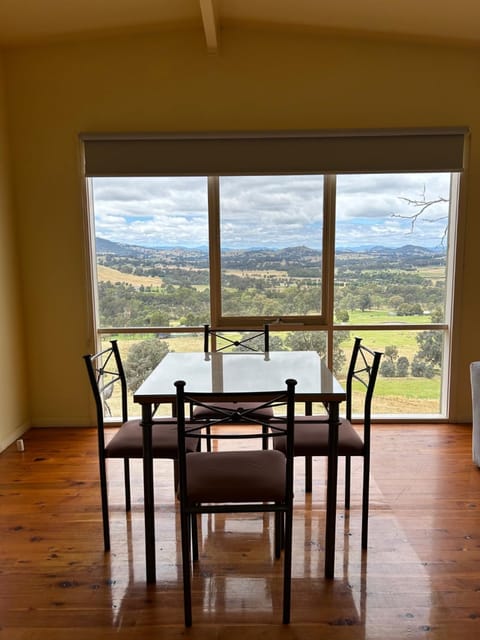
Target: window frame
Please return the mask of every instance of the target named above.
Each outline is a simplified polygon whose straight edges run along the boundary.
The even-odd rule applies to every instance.
[[[444,332],[441,395],[440,399],[441,409],[439,415],[406,416],[397,413],[391,420],[403,422],[418,420],[447,420],[450,412],[451,380],[454,375],[452,368],[452,351],[458,342],[458,333],[453,333],[453,324],[459,316],[458,301],[455,296],[461,276],[461,256],[464,240],[464,225],[462,213],[465,207],[465,168],[468,149],[468,129],[462,128],[454,130],[444,130],[462,136],[464,161],[461,169],[444,169],[451,172],[454,183],[451,191],[449,225],[449,238],[447,254],[447,285],[445,305],[445,322],[425,325],[401,325],[401,330],[414,331],[439,330]],[[335,224],[336,172],[324,172],[324,189],[322,277],[322,314],[318,316],[281,317],[271,325],[272,331],[325,331],[327,336],[327,366],[333,366],[333,339],[335,332],[376,331],[398,330],[399,325],[394,323],[378,325],[365,324],[359,325],[334,323],[334,314]],[[116,334],[189,333],[201,331],[203,327],[99,327],[96,268],[95,231],[92,194],[89,185],[89,178],[94,176],[86,169],[85,146],[89,140],[105,139],[104,135],[81,134],[82,155],[86,217],[86,234],[88,242],[90,317],[93,322],[94,339],[96,343],[103,335]],[[258,316],[222,317],[221,308],[220,204],[219,199],[219,174],[207,176],[209,220],[210,302],[211,325],[217,328],[244,327],[257,327],[272,318]],[[397,173],[394,169],[388,168],[380,173]],[[117,140],[125,137],[115,135],[107,138]],[[382,421],[389,421],[389,416],[382,416]],[[170,141],[176,136],[167,136]]]
[[[324,330],[328,325],[332,310],[331,298],[328,294],[330,289],[328,268],[333,263],[334,255],[328,230],[332,229],[332,221],[325,218],[332,215],[331,207],[327,210],[328,204],[325,187],[327,176],[330,180],[334,177],[322,175],[324,180],[323,199],[323,215],[321,285],[321,313],[309,315],[291,315],[283,314],[272,316],[253,316],[247,315],[235,316],[231,315],[227,316],[222,314],[222,285],[221,244],[220,176],[208,176],[210,273],[210,303],[211,325],[219,329],[223,329],[243,327],[247,329],[258,328],[266,324],[282,330],[297,330],[301,327],[311,330],[319,329]]]

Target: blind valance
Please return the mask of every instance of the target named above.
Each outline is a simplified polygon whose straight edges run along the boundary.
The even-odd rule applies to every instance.
[[[461,127],[444,129],[288,132],[159,134],[81,134],[84,151],[84,168],[86,176],[140,176],[286,174],[371,173],[460,171],[464,170],[465,144],[468,128]]]

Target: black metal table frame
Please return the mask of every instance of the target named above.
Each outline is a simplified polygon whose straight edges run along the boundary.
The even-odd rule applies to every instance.
[[[335,560],[336,516],[338,464],[338,441],[339,407],[340,403],[345,400],[345,393],[324,393],[320,391],[306,394],[301,392],[296,394],[296,402],[320,402],[324,404],[327,410],[329,418],[329,437],[327,483],[325,546],[325,565],[324,574],[326,578],[334,578]],[[146,582],[151,584],[156,582],[155,516],[154,486],[152,444],[152,430],[154,426],[154,412],[159,403],[173,403],[175,399],[173,381],[171,397],[161,394],[142,398],[141,387],[134,396],[134,400],[142,406],[143,445],[144,449],[143,462],[145,542],[146,566]],[[219,400],[235,397],[231,391],[229,394],[219,393]]]

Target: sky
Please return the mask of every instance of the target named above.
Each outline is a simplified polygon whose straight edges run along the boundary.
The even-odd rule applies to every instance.
[[[396,216],[410,216],[418,210],[409,201],[428,201],[449,198],[450,174],[381,174],[345,175],[337,177],[336,226],[336,246],[343,248],[361,249],[377,245],[395,247],[411,244],[433,248],[441,248],[448,215],[448,203],[444,202],[431,206],[420,216],[412,229],[412,219]],[[96,235],[112,241],[149,247],[206,247],[208,243],[207,194],[207,177],[194,177],[118,178],[92,178],[92,185]],[[322,247],[323,176],[237,176],[220,178],[221,242],[223,249],[276,248],[302,245],[317,249]]]

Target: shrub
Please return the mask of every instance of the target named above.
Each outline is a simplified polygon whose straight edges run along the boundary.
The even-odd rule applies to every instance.
[[[408,375],[409,365],[410,367],[409,360],[404,356],[400,356],[396,364],[396,375],[399,377],[405,377]]]
[[[380,367],[380,374],[385,377],[395,377],[396,371],[395,363],[393,361],[389,360],[384,360]]]
[[[153,370],[168,352],[168,347],[166,343],[156,338],[145,340],[133,346],[130,350],[124,365],[125,373],[127,381],[127,386],[130,392],[134,393],[146,378]]]
[[[433,366],[424,361],[420,360],[417,356],[415,356],[411,366],[412,372],[412,376],[417,377],[424,377],[430,379],[434,377],[434,371]]]

